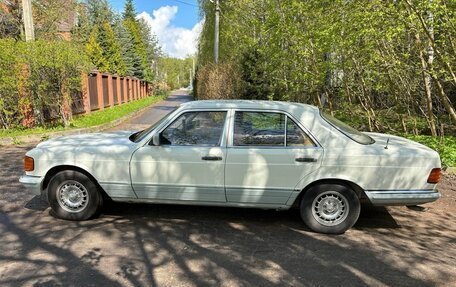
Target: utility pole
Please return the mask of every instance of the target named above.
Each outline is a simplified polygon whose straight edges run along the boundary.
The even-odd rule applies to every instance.
[[[215,26],[214,45],[214,61],[217,65],[218,64],[219,56],[219,29],[220,13],[220,9],[219,0],[215,0]]]
[[[31,0],[22,0],[23,19],[24,25],[25,39],[28,43],[28,41],[33,41],[35,40],[34,29],[32,13],[32,7]]]

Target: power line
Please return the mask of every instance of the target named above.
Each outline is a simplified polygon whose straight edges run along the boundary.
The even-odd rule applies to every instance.
[[[179,0],[173,0],[173,1],[183,4],[191,6],[196,7],[198,8],[199,6],[194,4]]]

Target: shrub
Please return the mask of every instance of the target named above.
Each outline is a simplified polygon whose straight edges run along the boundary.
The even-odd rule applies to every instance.
[[[243,93],[243,82],[236,66],[230,63],[217,64],[219,65],[211,64],[206,65],[199,70],[196,75],[197,79],[196,93],[195,96],[199,99],[236,99],[241,97]]]
[[[9,128],[21,125],[27,127],[35,125],[34,118],[43,126],[49,119],[56,119],[67,125],[71,117],[71,95],[81,90],[81,74],[87,71],[88,63],[81,47],[75,43],[64,41],[47,41],[23,42],[10,39],[0,39],[0,88],[0,123],[2,128]]]

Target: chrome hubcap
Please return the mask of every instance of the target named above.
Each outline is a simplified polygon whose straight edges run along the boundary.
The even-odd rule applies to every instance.
[[[349,207],[347,199],[343,195],[338,192],[332,191],[326,191],[314,199],[312,206],[312,214],[315,219],[321,224],[327,226],[332,226],[337,225],[344,221],[348,215],[349,211]]]
[[[89,199],[89,195],[87,190],[80,182],[69,180],[62,183],[58,188],[57,195],[57,199],[60,206],[65,210],[72,213],[76,213],[81,211],[85,209],[88,203]]]

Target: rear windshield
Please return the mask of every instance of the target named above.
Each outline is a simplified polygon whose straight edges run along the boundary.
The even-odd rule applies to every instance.
[[[321,112],[321,116],[329,123],[345,135],[358,143],[365,145],[367,145],[375,143],[375,140],[369,136],[353,128],[332,116],[323,112]]]

